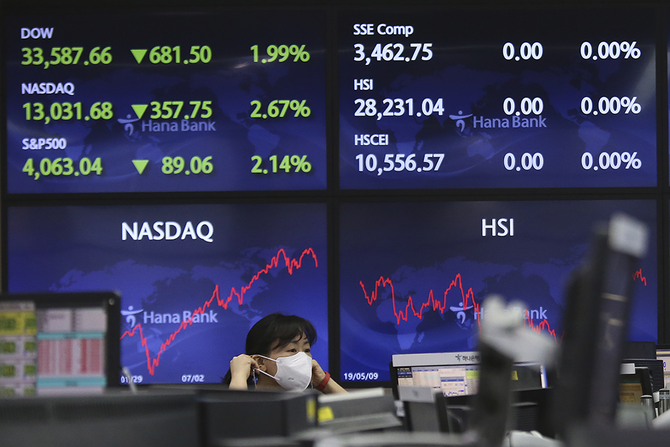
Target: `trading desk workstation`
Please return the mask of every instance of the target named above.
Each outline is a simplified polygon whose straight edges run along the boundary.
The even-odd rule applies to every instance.
[[[670,420],[670,8],[666,1],[330,0],[319,2],[304,0],[98,0],[0,0],[0,446],[285,446],[316,447],[393,446],[554,447],[668,445]],[[245,351],[245,337],[256,322],[276,312],[309,319],[318,334],[309,353],[347,394],[228,389],[222,382],[232,359]]]

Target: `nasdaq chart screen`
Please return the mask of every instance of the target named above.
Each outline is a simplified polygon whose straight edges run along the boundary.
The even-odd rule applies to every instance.
[[[567,9],[506,9],[381,12],[341,12],[338,22],[339,76],[339,163],[341,188],[351,189],[656,186],[655,16],[652,9],[597,9],[574,7]]]
[[[651,231],[648,252],[636,271],[631,272],[635,280],[629,338],[638,341],[657,341],[657,312],[658,274],[656,264],[656,201],[528,201],[524,202],[489,202],[357,203],[343,204],[340,214],[340,262],[341,374],[344,381],[390,381],[388,364],[392,354],[463,351],[476,351],[480,324],[487,317],[480,306],[487,295],[498,295],[508,302],[519,301],[525,313],[524,325],[561,343],[565,289],[571,272],[585,260],[594,225],[598,222],[607,222],[613,212],[622,211],[646,223]]]
[[[244,352],[246,334],[255,321],[272,312],[299,315],[311,321],[317,330],[319,340],[313,347],[313,355],[324,369],[328,368],[326,214],[325,206],[318,204],[244,205],[225,205],[21,207],[9,210],[9,231],[13,236],[9,248],[9,292],[115,290],[121,294],[121,363],[129,368],[135,383],[219,383],[228,370],[231,358]]]
[[[3,39],[5,43],[8,193],[21,193],[295,190],[326,188],[325,53],[324,14],[298,11],[248,13],[236,11],[214,14],[165,14],[45,15],[15,16],[5,22]]]

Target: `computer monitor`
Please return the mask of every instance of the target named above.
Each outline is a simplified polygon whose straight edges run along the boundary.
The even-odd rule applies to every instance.
[[[477,394],[478,389],[480,353],[475,351],[455,352],[394,355],[390,364],[391,384],[394,395],[399,396],[398,388],[403,386],[428,387],[441,390],[445,397]],[[517,362],[512,365],[511,390],[518,390],[544,388],[548,387],[546,371],[543,365],[532,362]]]
[[[51,396],[38,396],[27,399],[5,399],[0,406],[0,430],[3,447],[43,446],[58,447],[83,447],[88,446],[107,447],[128,446],[195,447],[204,446],[201,408],[196,394],[180,392],[152,392],[142,389],[137,395],[122,389],[108,391],[101,395]]]
[[[449,411],[445,396],[438,389],[421,386],[411,386],[407,385],[399,388],[399,399],[403,404],[405,426],[408,431],[419,432],[447,432],[451,433],[462,432],[462,422]]]
[[[300,434],[315,429],[317,425],[317,411],[321,411],[317,399],[319,393],[315,390],[307,390],[303,392],[291,392],[264,390],[234,390],[223,384],[155,384],[140,388],[140,393],[147,390],[156,394],[183,393],[192,393],[197,396],[200,415],[200,426],[205,446],[222,446],[230,440],[240,441],[244,438],[253,439],[257,441],[261,438],[277,440],[300,436]]]
[[[338,434],[370,432],[397,431],[404,426],[398,417],[396,404],[393,396],[385,392],[383,388],[371,388],[364,390],[353,390],[347,393],[337,393],[318,396],[319,401],[318,420],[319,426],[329,432]]]
[[[623,357],[627,359],[656,359],[656,350],[658,345],[652,341],[625,341],[623,348]]]
[[[439,390],[427,387],[405,386],[399,389],[400,400],[403,404],[405,425],[408,431],[417,431],[461,433],[469,429],[473,416],[473,409],[477,395],[445,396]],[[511,392],[508,426],[514,430],[537,431],[544,436],[555,437],[555,432],[551,419],[551,404],[553,397],[553,388],[538,388],[537,389],[515,390]]]
[[[412,354],[399,354],[393,355],[390,365],[391,385],[394,395],[398,400],[399,396],[398,388],[404,386],[427,387],[441,390],[445,396],[456,395],[467,395],[476,393],[479,374],[478,366],[480,358],[479,353],[475,351],[455,352]]]
[[[661,360],[663,366],[664,384],[663,388],[668,388],[670,385],[670,345],[657,345],[656,354],[656,359]]]
[[[564,317],[564,334],[559,362],[559,375],[556,405],[556,419],[559,432],[565,434],[576,424],[592,424],[613,425],[619,398],[620,365],[623,357],[623,349],[627,333],[630,307],[634,286],[634,273],[639,261],[646,252],[648,229],[646,225],[624,214],[615,214],[610,220],[609,225],[596,226],[589,256],[573,277],[566,291],[567,308]]]
[[[648,376],[652,392],[648,393],[649,394],[655,393],[664,387],[664,381],[663,360],[655,359],[625,358],[621,361],[624,363],[633,364],[636,369],[643,368],[646,370],[646,375]]]
[[[626,404],[635,404],[640,405],[642,401],[642,396],[651,396],[653,393],[652,382],[650,372],[647,367],[637,367],[632,363],[624,363],[622,365],[619,386],[619,402]]]
[[[118,335],[120,328],[120,297],[114,292],[83,292],[62,294],[51,293],[31,294],[0,294],[0,396],[19,396],[99,393],[107,387],[116,384],[120,368]]]

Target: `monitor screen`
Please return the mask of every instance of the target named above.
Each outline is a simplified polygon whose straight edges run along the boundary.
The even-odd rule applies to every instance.
[[[408,386],[428,387],[440,390],[446,396],[467,395],[476,394],[479,376],[479,362],[480,356],[478,352],[461,352],[457,353],[449,353],[394,355],[391,368],[396,370],[391,374],[397,376],[396,383],[392,383],[392,388]]]
[[[572,271],[581,264],[591,239],[592,229],[596,222],[606,222],[614,211],[623,211],[645,222],[651,228],[649,250],[636,273],[629,336],[631,340],[656,341],[658,280],[655,225],[656,221],[656,205],[655,201],[586,200],[582,201],[450,202],[360,202],[342,204],[340,211],[340,275],[341,377],[344,382],[389,381],[388,359],[395,354],[471,351],[477,348],[479,320],[487,317],[481,313],[480,306],[486,295],[497,294],[509,301],[518,300],[525,303],[525,324],[559,343],[563,334],[562,321],[565,287]]]
[[[26,294],[10,294],[0,295],[0,397],[50,395],[101,393],[106,387],[116,385],[119,371],[119,344],[117,336],[120,318],[120,304],[118,295],[111,293]]]
[[[475,394],[477,391],[477,387],[479,375],[479,369],[477,365],[459,366],[418,366],[403,368],[403,371],[398,371],[398,386],[422,386],[441,389],[445,396],[464,395]]]
[[[656,357],[658,360],[662,360],[663,364],[664,384],[664,388],[668,388],[670,385],[670,347],[659,347],[656,352]]]
[[[417,387],[427,387],[440,390],[445,397],[477,394],[479,382],[479,369],[480,355],[478,351],[466,352],[433,353],[415,354],[400,354],[394,355],[390,366],[391,372],[392,388],[397,395],[398,387],[412,386]],[[531,362],[517,362],[512,366],[511,383],[511,389],[516,390],[542,388],[547,387],[546,371],[543,365]]]
[[[12,236],[8,244],[8,280],[10,292],[105,290],[118,290],[121,296],[121,330],[119,334],[122,366],[127,367],[136,383],[220,383],[233,357],[244,352],[246,333],[255,322],[272,312],[297,315],[312,321],[319,336],[311,352],[325,370],[328,366],[328,343],[326,219],[326,205],[310,203],[263,204],[177,205],[61,206],[10,207],[8,215],[8,231]]]
[[[533,188],[657,186],[655,27],[657,11],[646,7],[596,7],[582,6],[515,9],[507,6],[441,11],[379,9],[341,12],[338,17],[339,77],[339,163],[341,188],[350,189],[457,188]],[[625,31],[611,23],[626,23]]]
[[[653,389],[648,368],[636,368],[633,364],[632,373],[624,372],[621,373],[619,383],[619,401],[622,403],[627,403],[640,404],[642,395],[653,396]]]
[[[78,447],[94,445],[98,447],[114,447],[122,445],[152,445],[166,447],[197,446],[204,445],[202,406],[196,394],[188,393],[153,392],[143,390],[136,394],[122,392],[108,392],[102,395],[82,396],[37,397],[29,399],[7,399],[0,406],[0,428],[3,438],[3,447],[14,447],[47,445],[51,447]]]
[[[670,316],[658,303],[668,291],[668,194],[666,93],[667,7],[661,0],[565,3],[431,1],[285,2],[123,0],[58,4],[44,0],[0,0],[0,190],[2,292],[21,293],[117,290],[121,293],[121,356],[136,384],[217,383],[227,373],[230,358],[243,351],[246,332],[261,317],[276,311],[307,317],[319,330],[314,356],[346,386],[380,386],[390,382],[388,363],[393,354],[476,350],[482,302],[492,292],[525,302],[526,325],[561,342],[564,286],[587,249],[593,224],[620,210],[641,219],[652,229],[651,250],[637,272],[629,339],[658,343]]]
[[[109,11],[87,14],[79,12],[4,14],[3,30],[7,143],[7,191],[11,194],[36,193],[299,190],[321,190],[326,188],[325,14],[318,10],[239,10],[178,13],[141,13],[134,7],[129,11]]]

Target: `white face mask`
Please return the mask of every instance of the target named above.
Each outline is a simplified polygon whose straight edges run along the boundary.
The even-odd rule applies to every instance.
[[[302,391],[306,389],[311,382],[312,372],[312,358],[303,352],[298,352],[297,354],[286,357],[280,357],[275,360],[261,355],[260,357],[276,362],[277,366],[276,374],[273,376],[261,370],[259,372],[273,378],[282,388],[292,391]]]

